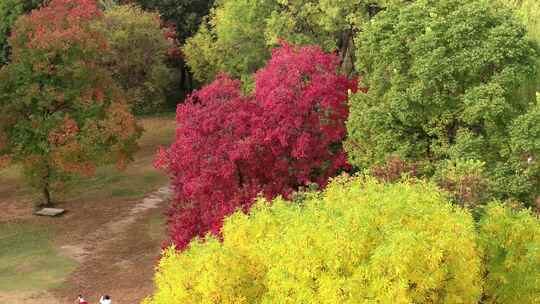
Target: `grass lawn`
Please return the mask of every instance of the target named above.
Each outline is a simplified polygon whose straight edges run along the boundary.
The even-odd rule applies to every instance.
[[[53,227],[26,224],[12,223],[0,223],[0,292],[12,292],[16,291],[27,292],[41,291],[59,286],[63,281],[67,274],[74,270],[77,264],[75,261],[59,254],[57,250],[53,247],[52,240],[54,233]]]
[[[70,182],[64,190],[53,192],[53,200],[61,208],[68,210],[65,216],[57,218],[36,217],[32,215],[32,205],[39,197],[34,190],[27,186],[18,167],[13,166],[0,170],[0,211],[0,253],[0,303],[7,301],[11,303],[65,303],[59,300],[71,297],[83,287],[90,291],[99,290],[100,286],[89,287],[79,284],[77,274],[82,273],[83,278],[91,269],[98,273],[108,273],[111,278],[111,282],[125,282],[125,286],[141,287],[141,295],[151,289],[153,268],[160,249],[160,243],[165,237],[163,211],[157,209],[139,218],[136,223],[125,232],[115,235],[110,235],[116,248],[104,248],[103,257],[95,256],[81,263],[66,256],[61,246],[74,244],[87,247],[88,236],[98,229],[115,222],[130,214],[130,210],[147,194],[167,184],[168,180],[167,176],[152,167],[155,153],[159,146],[170,144],[174,137],[175,127],[174,114],[159,115],[139,119],[145,131],[139,142],[140,149],[125,171],[117,171],[114,165],[98,168],[94,177],[88,178],[77,178]],[[39,301],[43,292],[54,294],[57,298],[48,302]],[[113,259],[123,270],[110,273],[115,267],[107,267],[107,262]],[[121,286],[108,291],[112,293],[127,288]],[[90,283],[103,284],[100,280],[94,279]],[[131,263],[118,263],[123,260]],[[63,295],[63,289],[69,290]],[[128,293],[137,293],[136,289]]]
[[[134,161],[123,171],[118,171],[114,165],[101,167],[96,170],[96,175],[90,178],[75,178],[66,185],[65,189],[52,192],[53,200],[60,202],[78,200],[83,201],[115,198],[128,199],[136,199],[141,197],[158,186],[167,183],[167,176],[153,168],[153,161],[157,148],[162,145],[168,145],[174,137],[174,114],[166,114],[165,115],[145,117],[140,119],[142,125],[145,130],[142,137],[139,141],[140,150],[135,154]],[[20,168],[16,166],[11,166],[0,171],[0,204],[6,201],[31,204],[39,198],[37,193],[25,184]]]

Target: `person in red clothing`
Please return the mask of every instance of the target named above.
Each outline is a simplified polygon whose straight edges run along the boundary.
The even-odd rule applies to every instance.
[[[78,303],[81,304],[88,304],[88,302],[84,299],[82,295],[78,295]]]

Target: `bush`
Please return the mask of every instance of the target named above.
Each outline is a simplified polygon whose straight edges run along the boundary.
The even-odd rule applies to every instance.
[[[487,201],[490,197],[489,190],[489,183],[485,177],[484,169],[485,165],[483,162],[472,160],[461,160],[449,160],[441,163],[435,174],[434,178],[440,187],[450,193],[454,202],[463,206],[472,207],[476,207]]]
[[[270,204],[261,199],[249,215],[239,212],[228,218],[223,226],[223,243],[212,237],[194,241],[186,251],[180,252],[170,248],[165,251],[155,275],[157,290],[153,297],[146,300],[145,304],[210,303],[480,303],[536,304],[540,290],[540,220],[525,209],[517,212],[499,203],[492,203],[487,206],[477,228],[470,214],[460,207],[453,207],[435,186],[420,181],[386,184],[365,177],[341,178],[335,179],[323,193],[309,193],[301,205],[277,199]]]
[[[357,177],[352,179],[342,178],[335,179],[324,192],[309,194],[302,205],[292,204],[281,199],[274,200],[271,205],[265,200],[260,200],[248,216],[238,212],[226,220],[223,229],[223,244],[211,237],[193,242],[187,250],[180,253],[171,248],[166,251],[159,265],[155,279],[157,290],[152,299],[146,301],[150,304],[207,303],[477,303],[482,295],[482,277],[481,250],[478,245],[474,222],[468,212],[452,206],[435,186],[421,182],[412,183],[384,184],[370,178]]]
[[[162,111],[165,106],[167,91],[173,81],[173,71],[166,64],[167,53],[173,44],[166,39],[166,30],[162,28],[159,15],[155,13],[146,12],[138,7],[129,5],[119,5],[105,11],[104,16],[97,22],[97,26],[107,39],[110,50],[104,58],[105,64],[118,84],[122,86],[127,95],[127,99],[135,113],[149,113]]]

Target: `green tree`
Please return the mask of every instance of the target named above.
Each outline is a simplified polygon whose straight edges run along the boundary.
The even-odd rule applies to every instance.
[[[116,86],[109,72],[103,68],[102,58],[107,52],[107,42],[100,32],[93,29],[91,23],[102,16],[93,0],[52,0],[49,5],[20,18],[14,26],[14,35],[9,39],[13,52],[12,61],[0,69],[0,165],[5,165],[7,161],[21,164],[30,184],[43,193],[42,204],[51,205],[51,192],[74,174],[91,176],[98,165],[112,163],[123,168],[137,148],[136,141],[141,132],[125,101],[122,90]]]
[[[11,32],[11,28],[19,16],[25,14],[38,7],[45,1],[43,0],[2,0],[0,3],[0,65],[6,64],[8,62],[10,51],[8,41]]]
[[[341,71],[349,75],[353,72],[354,52],[353,36],[378,9],[375,3],[386,3],[386,1],[378,1],[356,0],[352,1],[340,0],[294,0],[290,1],[270,0],[224,0],[219,2],[202,25],[196,35],[189,39],[183,49],[189,66],[197,79],[206,82],[212,81],[217,73],[226,72],[238,78],[246,78],[263,66],[270,55],[270,50],[279,44],[280,38],[297,45],[315,44],[320,45],[327,51],[337,50],[341,58]]]
[[[157,13],[145,12],[141,8],[130,5],[117,5],[110,8],[104,12],[104,16],[96,22],[97,28],[103,33],[107,40],[110,49],[103,58],[105,64],[118,84],[123,88],[134,113],[146,113],[158,111],[164,106],[168,89],[171,85],[174,73],[166,64],[167,51],[174,45],[166,39],[165,30],[161,27],[160,18]]]
[[[138,4],[146,10],[153,10],[159,12],[163,20],[174,23],[177,29],[178,37],[179,39],[184,40],[193,35],[196,31],[203,19],[209,12],[214,3],[214,0],[135,0],[134,2]]]
[[[352,96],[348,128],[349,137],[346,144],[351,164],[364,168],[383,163],[389,155],[396,155],[407,161],[424,163],[424,174],[430,175],[442,160],[476,160],[485,163],[485,174],[494,182],[496,194],[501,197],[511,196],[530,201],[540,182],[528,169],[527,156],[511,147],[511,129],[516,119],[527,113],[534,106],[534,92],[526,84],[536,77],[535,61],[538,57],[537,45],[527,39],[525,29],[509,10],[483,0],[420,0],[407,4],[392,4],[372,20],[357,37],[357,68],[365,76],[363,84],[370,88],[367,94],[360,93]]]
[[[502,3],[514,9],[518,16],[525,24],[528,31],[529,37],[534,40],[538,43],[540,43],[540,1],[534,0],[501,0]],[[537,80],[535,84],[537,91],[540,91],[540,73],[537,77]],[[540,70],[540,58],[537,63]]]

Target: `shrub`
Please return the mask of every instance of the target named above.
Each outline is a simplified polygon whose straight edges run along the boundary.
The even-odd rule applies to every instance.
[[[176,190],[177,198],[169,213],[170,237],[178,248],[183,248],[195,236],[204,236],[208,231],[219,234],[223,218],[240,207],[247,211],[257,194],[261,193],[268,197],[291,194],[296,188],[313,182],[322,185],[339,170],[347,167],[346,157],[340,144],[346,134],[344,123],[348,112],[346,103],[348,89],[355,89],[355,82],[337,74],[337,57],[325,53],[318,47],[307,47],[299,48],[285,45],[275,51],[268,65],[257,73],[253,95],[242,96],[240,82],[224,76],[192,95],[185,104],[178,106],[176,140],[167,151],[163,150],[157,165],[166,169]]]
[[[451,193],[454,202],[466,207],[475,207],[486,202],[489,198],[489,183],[486,179],[484,169],[485,165],[483,162],[472,160],[449,160],[442,163],[435,174],[434,178],[441,188]]]
[[[138,7],[130,5],[117,5],[105,11],[104,16],[98,20],[97,26],[107,39],[110,50],[104,58],[104,63],[112,74],[117,83],[121,85],[132,108],[135,113],[148,113],[162,111],[165,104],[167,92],[173,79],[173,72],[166,64],[167,54],[172,45],[167,39],[165,29],[161,28],[160,16],[156,13],[145,12]]]
[[[481,250],[478,246],[474,222],[468,212],[449,204],[446,197],[434,186],[423,182],[384,184],[370,178],[357,177],[352,179],[340,178],[333,181],[324,192],[311,194],[301,206],[277,199],[270,203],[262,199],[249,214],[236,213],[224,222],[222,244],[212,237],[195,241],[183,253],[168,248],[160,262],[155,279],[157,290],[147,304],[200,303],[478,303],[482,295],[482,277]]]
[[[137,148],[136,141],[140,134],[140,130],[125,101],[122,90],[118,88],[108,72],[102,66],[101,58],[107,54],[106,40],[90,24],[102,15],[93,0],[52,0],[50,4],[19,19],[14,28],[14,35],[9,39],[13,52],[12,61],[0,70],[0,163],[5,163],[5,159],[22,164],[29,182],[43,193],[43,203],[51,204],[50,191],[54,185],[64,181],[73,174],[92,175],[97,165],[114,162],[122,169]]]

